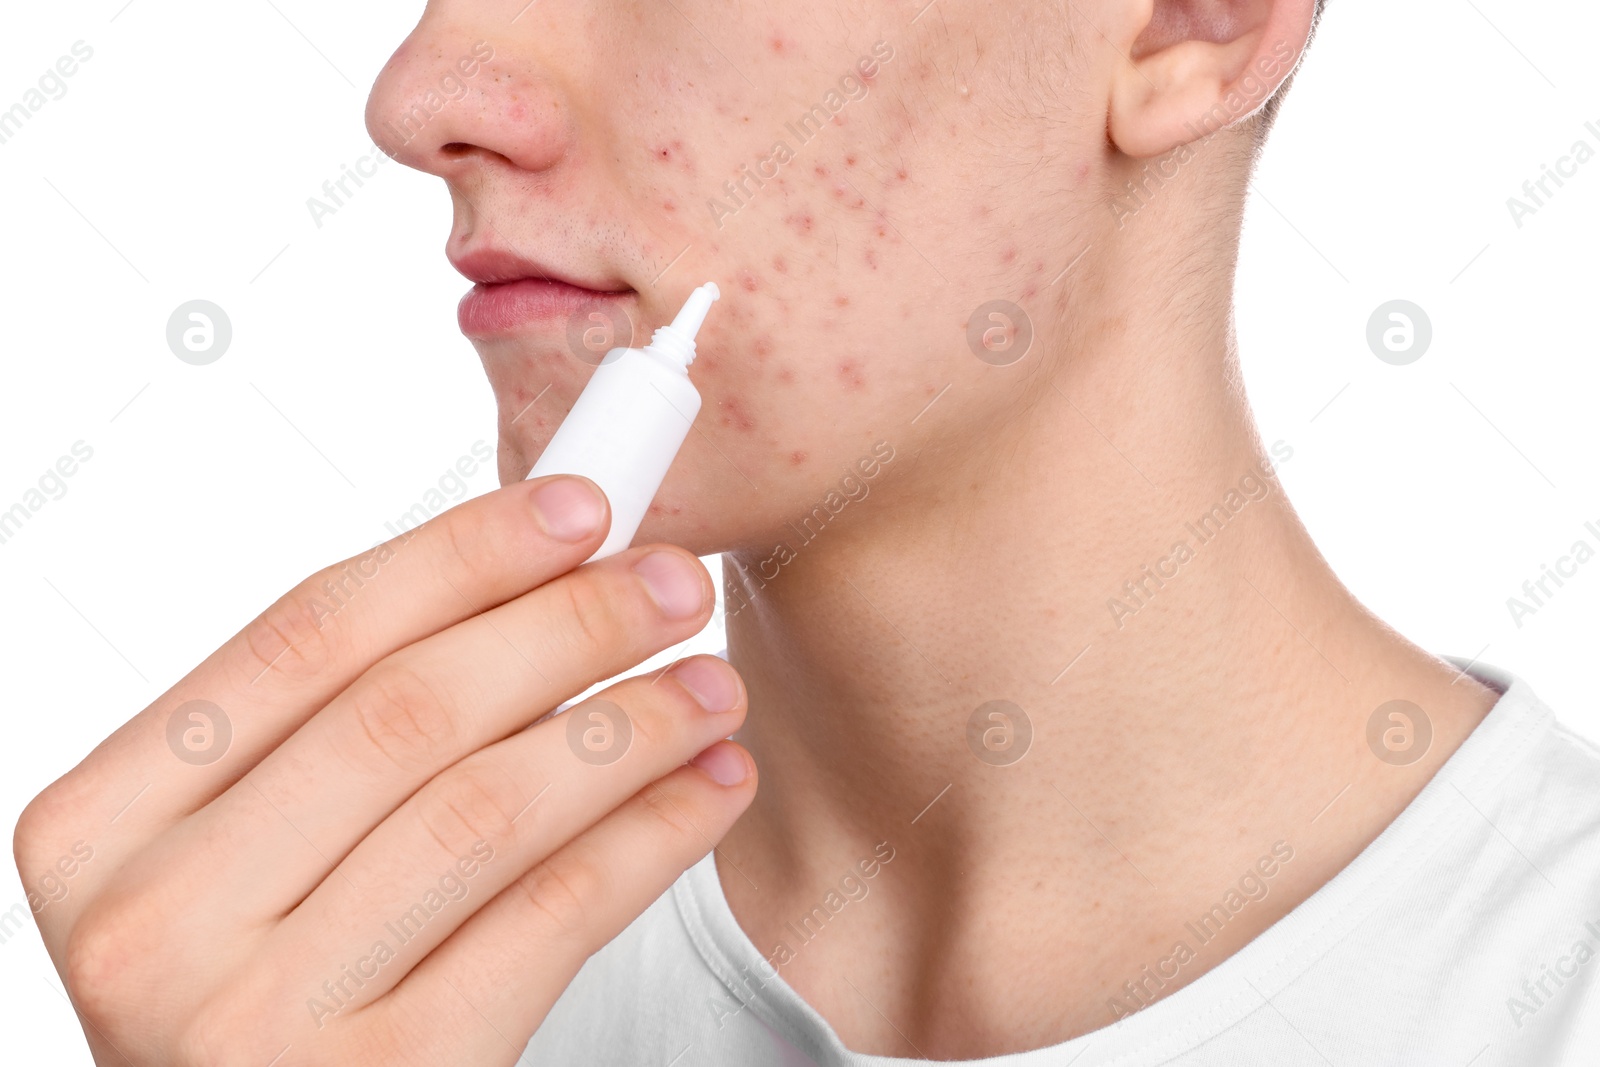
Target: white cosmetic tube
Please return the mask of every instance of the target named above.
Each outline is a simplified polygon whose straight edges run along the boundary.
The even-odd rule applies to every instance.
[[[556,474],[574,474],[588,477],[602,489],[610,502],[611,524],[607,537],[590,560],[613,555],[629,546],[703,402],[686,371],[695,358],[695,337],[711,305],[721,294],[713,282],[697,288],[671,324],[658,328],[645,348],[616,348],[607,353],[527,477],[532,478]]]

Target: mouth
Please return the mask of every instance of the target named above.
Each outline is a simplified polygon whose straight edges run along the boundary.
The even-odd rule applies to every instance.
[[[545,265],[499,249],[482,247],[449,257],[458,271],[475,283],[458,304],[458,323],[463,334],[472,339],[487,339],[554,327],[564,328],[591,309],[599,310],[637,296],[636,291],[613,278],[562,274]]]

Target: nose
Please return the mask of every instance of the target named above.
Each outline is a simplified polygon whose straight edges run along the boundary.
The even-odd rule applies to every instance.
[[[555,166],[565,156],[573,137],[572,112],[554,69],[540,60],[537,33],[518,34],[514,51],[503,33],[496,44],[472,22],[468,4],[446,18],[435,11],[451,5],[430,4],[428,13],[387,62],[374,85],[366,107],[366,126],[375,144],[401,163],[456,183],[487,164],[507,164],[526,172],[543,172]],[[530,10],[523,20],[531,22],[536,13]]]

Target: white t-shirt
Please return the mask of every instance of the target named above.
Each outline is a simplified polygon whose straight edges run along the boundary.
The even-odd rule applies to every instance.
[[[964,1063],[996,1067],[1286,1067],[1600,1065],[1600,749],[1566,730],[1523,681],[1479,664],[1470,673],[1503,694],[1491,711],[1402,814],[1345,869],[1245,947],[1188,985],[1113,1024],[1055,1046]],[[924,1061],[854,1053],[768,963],[734,920],[708,855],[582,969],[529,1044],[523,1064],[679,1067],[756,1067],[817,1064],[823,1067],[899,1067]]]

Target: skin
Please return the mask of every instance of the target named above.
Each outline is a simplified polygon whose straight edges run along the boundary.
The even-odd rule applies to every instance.
[[[637,539],[727,556],[729,654],[738,694],[732,715],[700,712],[673,686],[627,681],[612,696],[638,722],[634,750],[608,769],[574,762],[558,728],[513,732],[571,694],[696,631],[711,609],[666,624],[628,576],[644,548],[560,577],[588,551],[543,540],[521,480],[592,369],[569,350],[561,322],[474,341],[498,400],[502,489],[434,520],[362,599],[318,629],[294,609],[318,588],[309,579],[40,797],[23,817],[16,850],[25,879],[95,827],[87,889],[40,913],[41,927],[103,1063],[187,1063],[323,1063],[367,1051],[390,1063],[508,1063],[580,964],[712,844],[733,914],[764,953],[883,841],[895,857],[780,973],[857,1051],[937,1059],[982,1057],[1055,1043],[1114,1022],[1110,1002],[1281,841],[1294,857],[1156,996],[1193,981],[1314,892],[1387,827],[1491,707],[1496,694],[1373,619],[1337,581],[1272,479],[1171,577],[1133,600],[1124,590],[1265,459],[1239,379],[1230,310],[1240,213],[1259,132],[1250,113],[1286,76],[1311,32],[1312,0],[1050,0],[1007,18],[975,0],[919,5],[678,0],[672,5],[434,1],[373,88],[368,126],[396,159],[444,178],[455,206],[452,250],[492,240],[608,290],[642,336],[707,278],[723,285],[691,372],[706,405]],[[430,824],[458,851],[488,835],[498,856],[422,962],[407,956],[323,1031],[311,1031],[303,1002],[361,938],[451,863]],[[198,694],[240,710],[233,750],[211,768],[174,770],[163,732],[174,703]],[[978,759],[966,727],[978,706],[1000,698],[1023,708],[1034,731],[1023,757],[1004,766]],[[1418,704],[1433,731],[1428,749],[1400,765],[1375,758],[1366,734],[1376,708],[1398,698]],[[823,132],[802,145],[786,130],[881,41],[893,50]],[[464,90],[402,144],[391,126],[482,40],[495,50]],[[681,764],[741,722],[735,738],[763,770],[727,787]],[[794,155],[732,212],[721,185],[768,156],[779,138]],[[504,820],[548,781],[562,806],[529,831]],[[967,338],[974,319],[1002,343],[1033,334],[1020,359],[982,359]],[[1173,152],[1181,161],[1130,216],[1116,198]],[[854,499],[807,536],[796,528],[855,471]],[[486,721],[462,711],[487,676],[514,690]],[[485,772],[469,790],[455,761],[486,745]],[[104,835],[105,819],[148,781],[152,789]],[[868,478],[858,464],[881,441],[893,452]],[[988,321],[977,310],[999,299],[1026,313]],[[196,896],[229,904],[197,917]],[[747,772],[741,748],[717,749]]]
[[[659,674],[621,681],[566,713],[603,731],[606,713],[631,723],[631,744],[574,741],[567,716],[527,727],[546,710],[702,628],[712,611],[710,579],[699,561],[676,547],[637,548],[573,571],[602,542],[609,515],[602,495],[586,479],[562,478],[523,482],[467,503],[356,561],[382,568],[330,617],[323,585],[350,573],[338,564],[300,583],[30,804],[16,829],[16,858],[30,886],[78,841],[93,849],[66,896],[40,906],[35,916],[100,1064],[510,1063],[585,958],[612,937],[722,834],[755,792],[749,756],[725,738],[748,706],[738,676],[714,657],[692,657]],[[168,724],[191,699],[221,705],[235,729],[219,758],[195,763],[177,757]]]

